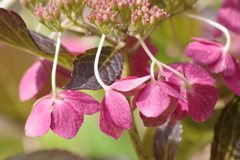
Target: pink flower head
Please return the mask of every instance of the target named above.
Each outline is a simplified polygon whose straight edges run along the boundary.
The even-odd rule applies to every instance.
[[[148,55],[145,53],[144,49],[140,46],[132,55],[130,59],[131,75],[140,77],[144,76],[149,75],[149,69],[150,71],[149,63],[148,63],[150,59]],[[137,43],[137,39],[133,37],[129,36],[128,35],[126,43],[128,49],[130,52],[132,48],[133,50],[133,46]],[[151,39],[149,38],[148,37],[145,41],[146,44],[153,55],[156,55],[158,51],[158,50],[155,46],[150,43]]]
[[[83,122],[83,114],[91,115],[95,113],[100,110],[100,104],[94,99],[88,95],[78,91],[72,90],[67,90],[59,93],[60,99],[53,99],[53,95],[48,95],[38,100],[35,104],[27,120],[25,127],[25,131],[26,135],[32,137],[41,136],[47,133],[50,127],[53,132],[62,137],[68,139],[73,138],[77,133]]]
[[[22,78],[20,83],[19,90],[20,100],[22,101],[26,101],[32,99],[36,100],[37,99],[50,93],[51,89],[50,74],[52,66],[52,62],[49,61],[45,59],[41,59],[41,60],[35,63],[27,70]],[[58,65],[57,70],[57,76],[59,81],[57,81],[57,87],[61,87],[67,83],[71,78],[71,72],[68,70]]]
[[[140,91],[136,97],[136,104],[140,111],[140,117],[141,117],[143,121],[145,126],[148,127],[158,126],[164,124],[167,120],[169,116],[176,109],[178,102],[179,98],[181,98],[180,92],[180,88],[175,84],[171,82],[159,79],[161,80],[156,81],[156,80],[152,78],[152,81],[148,84]]]
[[[187,100],[187,102],[185,102],[180,99],[177,107],[175,111],[172,115],[172,121],[180,120],[184,118],[185,117],[187,113],[194,121],[199,122],[203,121],[211,117],[213,113],[215,105],[218,99],[219,95],[219,93],[217,89],[211,85],[215,83],[215,81],[208,72],[203,69],[196,64],[191,62],[190,63],[182,64],[175,64],[169,65],[173,68],[183,74],[190,84],[192,86],[187,86],[187,89],[185,83],[183,80],[173,73],[167,70],[165,72],[168,79],[168,80],[177,84],[181,87],[181,93]]]
[[[209,71],[214,72],[220,72],[224,73],[222,75],[225,82],[228,87],[235,93],[240,96],[240,82],[239,84],[240,79],[239,74],[240,72],[238,63],[236,63],[236,59],[232,54],[226,53],[223,52],[223,47],[220,43],[203,39],[197,38],[193,39],[198,41],[197,42],[193,42],[189,44],[186,48],[185,53],[187,56],[192,58],[196,61],[200,63],[208,66]]]
[[[221,7],[218,12],[217,18],[217,22],[221,24],[233,32],[237,33],[235,34],[240,34],[240,20],[239,22],[240,16],[240,1],[238,0],[224,0],[224,1]],[[216,29],[213,34],[216,37],[220,36],[223,33],[220,30]]]
[[[110,86],[110,89],[107,90],[105,95],[102,101],[101,106],[99,122],[100,122],[100,127],[101,131],[114,138],[117,139],[121,136],[124,130],[128,130],[131,129],[132,125],[132,121],[131,112],[130,106],[125,96],[129,96],[136,93],[135,89],[136,90],[138,90],[139,85],[140,86],[146,81],[150,78],[150,76],[146,76],[141,78],[135,77],[128,77],[117,81]]]

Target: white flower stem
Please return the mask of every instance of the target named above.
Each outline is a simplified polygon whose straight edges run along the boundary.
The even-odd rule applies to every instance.
[[[230,47],[231,43],[231,37],[229,32],[227,28],[220,24],[216,22],[206,18],[199,16],[187,13],[184,13],[182,14],[188,17],[202,21],[207,23],[217,28],[223,32],[225,34],[226,38],[226,43],[223,49],[224,53],[227,53]]]
[[[58,59],[59,53],[61,42],[62,33],[60,32],[58,32],[57,42],[56,44],[55,55],[52,68],[52,78],[51,76],[52,86],[53,98],[56,99],[60,98],[59,97],[56,90],[56,72]]]
[[[108,90],[110,87],[104,84],[100,77],[99,73],[98,68],[99,59],[101,51],[106,35],[104,34],[102,34],[101,38],[97,51],[94,64],[94,70],[95,76],[98,82],[102,87],[104,90]]]
[[[148,55],[152,61],[152,63],[157,64],[159,68],[159,70],[163,72],[162,66],[163,67],[169,70],[174,73],[178,76],[184,81],[186,86],[190,86],[191,84],[189,82],[181,73],[165,64],[161,62],[156,59],[148,48],[145,43],[142,39],[140,35],[136,35],[136,37],[139,41],[145,51]],[[151,76],[154,72],[153,70],[154,68],[155,67],[151,67]]]

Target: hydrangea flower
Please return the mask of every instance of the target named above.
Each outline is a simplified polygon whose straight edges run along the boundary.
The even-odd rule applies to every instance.
[[[224,0],[224,1],[221,7],[218,12],[217,17],[217,22],[221,24],[233,32],[237,34],[240,34],[240,22],[237,20],[240,19],[240,1],[238,0]],[[216,37],[220,36],[223,33],[218,29],[216,29],[213,34]],[[229,16],[230,15],[232,16]]]
[[[176,84],[181,87],[181,95],[185,97],[187,101],[188,102],[185,102],[180,99],[177,107],[173,114],[172,113],[171,117],[174,124],[174,121],[183,119],[186,115],[187,113],[194,121],[199,122],[204,121],[212,116],[214,109],[214,108],[219,97],[219,93],[217,89],[216,88],[212,86],[215,82],[215,81],[208,72],[203,69],[196,64],[192,62],[188,62],[190,63],[182,64],[174,64],[170,65],[171,67],[184,75],[188,81],[190,85],[191,86],[186,86],[185,82],[183,80],[173,73],[167,70],[165,72],[166,76],[170,82],[172,82]]]
[[[131,129],[132,125],[132,121],[131,110],[130,106],[126,98],[134,94],[135,94],[138,89],[138,87],[150,78],[150,76],[147,76],[140,78],[132,76],[130,77],[124,78],[119,80],[112,84],[108,90],[106,90],[106,93],[101,103],[101,107],[99,120],[100,124],[100,129],[106,134],[113,137],[113,138],[118,139],[122,134],[124,130],[128,130]]]
[[[50,127],[53,132],[62,137],[68,139],[74,137],[77,133],[83,122],[84,117],[83,116],[84,114],[91,115],[99,111],[100,109],[100,103],[98,102],[90,96],[84,93],[78,91],[72,90],[66,90],[59,93],[58,92],[59,98],[55,100],[52,95],[48,95],[40,99],[35,103],[31,112],[27,120],[25,127],[25,131],[26,135],[32,137],[41,136],[47,133]]]
[[[24,74],[24,75],[21,80],[19,87],[19,92],[20,100],[22,101],[26,101],[32,99],[36,100],[37,99],[50,93],[51,91],[51,82],[50,77],[52,65],[53,63],[45,59],[42,59],[32,65]],[[71,78],[71,72],[68,70],[58,65],[57,70],[57,86],[61,88],[64,84],[68,83]]]
[[[175,84],[161,79],[157,81],[153,78],[151,78],[151,82],[144,87],[138,94],[135,99],[136,99],[136,104],[138,108],[140,111],[140,116],[142,119],[145,126],[148,127],[158,126],[164,124],[167,120],[170,114],[176,109],[178,102],[179,98],[181,98],[180,91],[179,87]]]
[[[225,53],[223,49],[224,47],[223,45],[215,41],[212,41],[199,38],[193,38],[191,38],[197,42],[193,42],[188,45],[185,50],[185,54],[189,57],[200,63],[208,66],[208,70],[212,72],[217,73],[222,72],[223,74],[222,75],[225,82],[228,87],[234,92],[238,95],[240,95],[240,87],[239,66],[236,62],[236,61],[235,57],[231,54],[229,53]]]

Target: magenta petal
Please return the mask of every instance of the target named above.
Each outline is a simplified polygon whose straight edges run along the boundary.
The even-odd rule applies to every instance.
[[[217,20],[217,22],[223,25],[229,29],[230,30],[236,33],[236,34],[240,34],[240,21],[238,21],[240,18],[240,9],[239,11],[240,5],[240,1],[238,0],[225,0],[223,4],[219,10]],[[215,31],[214,36],[219,36],[221,33],[221,31],[217,30],[219,31]]]
[[[170,125],[171,127],[174,126],[175,122],[178,121],[179,121],[186,117],[186,116],[188,112],[188,103],[184,102],[180,100],[179,99],[179,103],[175,110],[171,115],[171,125]]]
[[[154,118],[150,118],[145,116],[140,112],[140,116],[143,121],[145,127],[156,127],[164,124],[167,120],[169,115],[165,114],[162,115],[162,114]]]
[[[139,78],[134,76],[132,76],[125,78],[119,80],[113,83],[114,84],[110,86],[112,87],[110,88],[115,89],[119,91],[126,92],[134,89],[135,88],[136,88],[142,84],[146,81],[150,79],[151,76],[149,75],[144,77]]]
[[[108,90],[102,102],[102,108],[101,112],[104,112],[104,118],[107,123],[115,127],[124,129],[129,130],[132,126],[132,119],[131,112],[129,104],[126,99],[122,94],[117,92],[110,89],[111,90]]]
[[[231,76],[227,76],[223,75],[223,79],[226,84],[236,95],[240,96],[240,73],[239,68],[235,74]]]
[[[187,46],[185,50],[185,54],[189,57],[195,60],[196,61],[206,65],[206,64],[210,64],[216,61],[222,53],[222,50],[223,46],[219,44],[220,45],[216,45],[216,42],[213,41],[213,42],[205,40],[201,40],[203,41],[193,42],[191,43]]]
[[[74,90],[67,90],[59,93],[60,97],[64,99],[69,102],[74,109],[78,112],[82,114],[91,115],[99,111],[100,109],[100,103],[90,96],[84,93]]]
[[[124,130],[124,129],[114,127],[107,123],[104,118],[103,112],[100,112],[99,122],[100,130],[106,134],[116,139],[118,139],[122,134]]]
[[[219,93],[217,89],[215,87],[208,85],[200,85],[196,86],[192,86],[192,90],[188,91],[187,90],[188,101],[189,111],[188,113],[189,115],[194,121],[199,122],[203,121],[211,117],[213,113],[215,105],[219,97]]]
[[[184,70],[185,76],[191,83],[192,84],[202,84],[211,85],[215,83],[215,79],[213,78],[212,77],[208,72],[196,64],[191,62],[184,65]]]
[[[26,135],[32,137],[41,136],[47,133],[50,127],[51,121],[51,110],[53,103],[52,99],[50,98],[44,98],[40,100],[36,103],[31,112],[29,116],[25,125],[25,131]]]
[[[221,54],[218,59],[218,60],[213,63],[208,65],[208,69],[209,71],[214,73],[218,73],[223,71],[225,66],[225,57],[226,59],[225,54]]]
[[[74,108],[67,102],[63,100],[56,100],[54,106],[52,113],[51,120],[52,118],[51,128],[53,132],[62,137],[68,139],[73,138],[77,133],[80,127],[83,122],[83,115],[74,110]]]
[[[26,101],[33,98],[41,89],[44,85],[46,82],[48,78],[48,73],[49,73],[47,69],[40,60],[39,62],[34,63],[25,73],[21,80],[19,88],[20,96],[20,100],[22,101]]]
[[[168,95],[161,90],[161,88],[158,83],[153,83],[155,84],[150,84],[145,87],[139,94],[136,101],[137,101],[137,106],[142,114],[147,117],[156,117],[160,115],[168,106],[170,103],[170,99]]]
[[[164,72],[166,77],[167,77],[169,81],[174,83],[179,86],[182,86],[184,83],[184,81],[178,76],[174,73],[164,68]],[[182,74],[183,74],[183,64],[180,64],[176,63],[178,64],[173,64],[169,65],[170,67],[176,70]]]
[[[225,76],[232,76],[236,71],[236,69],[237,65],[236,67],[235,62],[233,58],[230,54],[226,54],[225,65],[223,73]]]
[[[175,84],[171,82],[165,81],[158,81],[158,83],[162,91],[171,96],[176,98],[180,98],[180,88]]]

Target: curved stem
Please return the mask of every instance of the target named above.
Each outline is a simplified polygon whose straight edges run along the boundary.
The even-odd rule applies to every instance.
[[[177,75],[184,81],[186,86],[189,87],[187,86],[191,86],[191,85],[188,81],[181,73],[165,64],[161,62],[156,59],[148,48],[143,40],[142,40],[140,35],[136,35],[137,40],[138,39],[145,51],[153,62],[154,63],[158,65],[160,71],[163,71],[162,67],[163,67],[171,71]]]
[[[56,72],[58,60],[59,52],[61,43],[61,39],[62,33],[60,32],[58,32],[57,45],[56,43],[55,55],[52,68],[52,77],[51,75],[52,87],[53,97],[54,99],[58,99],[59,97],[56,90]]]
[[[109,86],[105,85],[101,79],[99,74],[98,67],[99,59],[101,51],[105,38],[106,35],[104,34],[103,33],[97,50],[97,51],[94,64],[94,73],[96,78],[98,82],[102,87],[104,90],[108,90],[109,88]]]
[[[183,15],[188,16],[188,17],[196,19],[207,23],[217,28],[223,32],[225,34],[226,38],[226,43],[223,49],[223,52],[226,53],[227,53],[230,47],[231,43],[231,37],[229,32],[227,28],[220,24],[216,22],[209,19],[207,19],[203,17],[187,13],[183,13]]]

